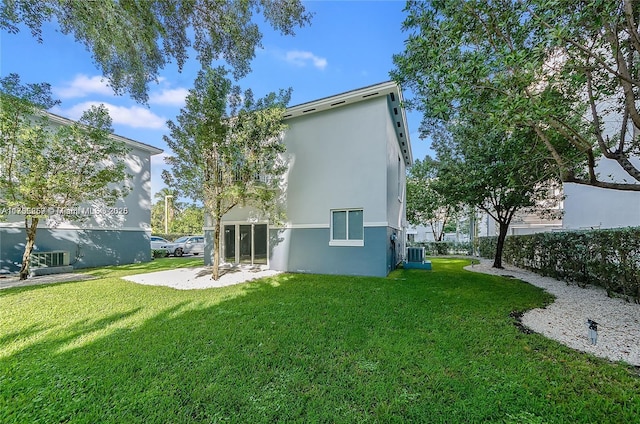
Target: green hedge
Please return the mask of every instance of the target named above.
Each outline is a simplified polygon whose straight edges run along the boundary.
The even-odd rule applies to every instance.
[[[409,243],[410,246],[425,247],[425,255],[429,256],[446,255],[471,255],[472,253],[471,243],[467,242],[456,242],[445,241],[441,242],[421,242]]]
[[[528,269],[540,274],[584,286],[588,284],[600,285],[606,289],[609,294],[616,293],[633,298],[640,302],[640,228],[541,233],[519,236],[508,236],[505,242],[503,261],[518,267]],[[482,237],[479,244],[479,252],[482,257],[493,258],[497,239],[496,237]]]

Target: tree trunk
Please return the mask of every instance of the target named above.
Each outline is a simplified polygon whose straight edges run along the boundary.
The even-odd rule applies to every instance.
[[[213,221],[214,227],[214,240],[213,247],[214,245],[213,258],[213,266],[212,279],[216,281],[219,280],[220,274],[219,276],[220,254],[220,237],[221,233],[220,228],[220,220],[218,217],[214,217]]]
[[[502,257],[504,246],[505,241],[507,234],[509,224],[500,222],[499,225],[499,232],[496,249],[493,267],[501,269],[503,268],[502,263]]]
[[[31,223],[30,227],[28,221],[29,217],[25,217],[25,228],[27,236],[27,242],[25,246],[25,250],[23,255],[22,264],[19,275],[21,280],[26,280],[28,276],[29,272],[30,262],[30,257],[34,247],[38,222],[39,222],[39,217],[31,217]]]

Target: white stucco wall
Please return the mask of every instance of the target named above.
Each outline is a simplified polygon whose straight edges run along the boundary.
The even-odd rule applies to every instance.
[[[292,118],[287,120],[288,127],[284,140],[286,147],[285,157],[290,167],[284,177],[286,221],[286,227],[297,227],[330,228],[330,209],[363,208],[364,225],[387,225],[387,194],[385,188],[388,184],[388,146],[383,137],[396,136],[389,132],[390,121],[386,98],[379,97],[330,110]],[[241,221],[260,216],[249,208],[236,208],[223,217],[225,221]],[[397,164],[393,163],[393,170],[397,174]]]
[[[563,229],[616,228],[634,226],[640,226],[640,192],[633,192],[598,188],[589,186],[568,183],[564,185],[565,201],[565,207],[563,221]]]
[[[386,196],[385,192],[386,182],[385,144],[383,140],[388,111],[385,98],[375,98],[350,105],[288,120],[289,128],[285,136],[286,152],[290,167],[287,176],[287,221],[293,225],[319,225],[329,226],[331,209],[363,208],[365,224],[386,222],[385,211]]]
[[[563,228],[571,230],[576,229],[603,228],[616,228],[634,226],[640,226],[640,192],[606,189],[566,182],[563,186],[565,196],[564,205]],[[636,181],[622,169],[617,162],[602,157],[598,162],[596,170],[601,181],[610,182],[621,182],[632,183]],[[640,167],[640,158],[636,157],[631,159],[635,167]]]
[[[151,189],[150,152],[131,146],[125,160],[126,170],[129,178],[125,184],[131,189],[128,195],[123,199],[117,202],[114,207],[103,210],[99,206],[86,203],[72,206],[78,207],[84,215],[82,220],[62,220],[54,213],[50,219],[40,219],[39,228],[74,229],[96,229],[141,230],[150,231]],[[6,222],[0,223],[1,227],[11,227],[24,228],[24,214],[8,214]],[[42,205],[43,208],[50,205]]]

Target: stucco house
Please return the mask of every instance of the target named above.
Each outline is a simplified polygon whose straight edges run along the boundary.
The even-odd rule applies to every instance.
[[[259,264],[279,271],[352,275],[386,276],[405,255],[406,207],[405,179],[406,171],[413,161],[401,88],[394,82],[385,82],[287,108],[285,117],[288,127],[284,139],[288,169],[284,175],[282,201],[287,221],[276,224],[249,207],[236,207],[222,218],[221,260],[228,263]],[[205,226],[206,242],[205,261],[210,261],[211,256],[213,228]]]
[[[124,142],[130,150],[126,158],[126,173],[132,177],[126,183],[131,189],[127,197],[119,201],[114,208],[103,209],[87,204],[77,205],[77,210],[67,211],[68,214],[79,214],[82,220],[41,219],[37,232],[33,258],[35,264],[47,261],[56,265],[66,265],[77,268],[150,261],[150,243],[151,177],[150,166],[151,156],[160,154],[162,150],[140,142],[116,135],[111,136]],[[26,239],[24,224],[24,211],[11,210],[4,214],[6,219],[0,222],[0,273],[10,273],[19,271]],[[48,117],[52,126],[61,125],[70,125],[72,121],[48,112]],[[52,216],[56,216],[56,211],[52,211]]]

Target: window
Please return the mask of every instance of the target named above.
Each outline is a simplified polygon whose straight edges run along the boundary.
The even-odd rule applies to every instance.
[[[364,246],[363,209],[350,209],[348,210],[331,210],[331,231],[330,246]]]

